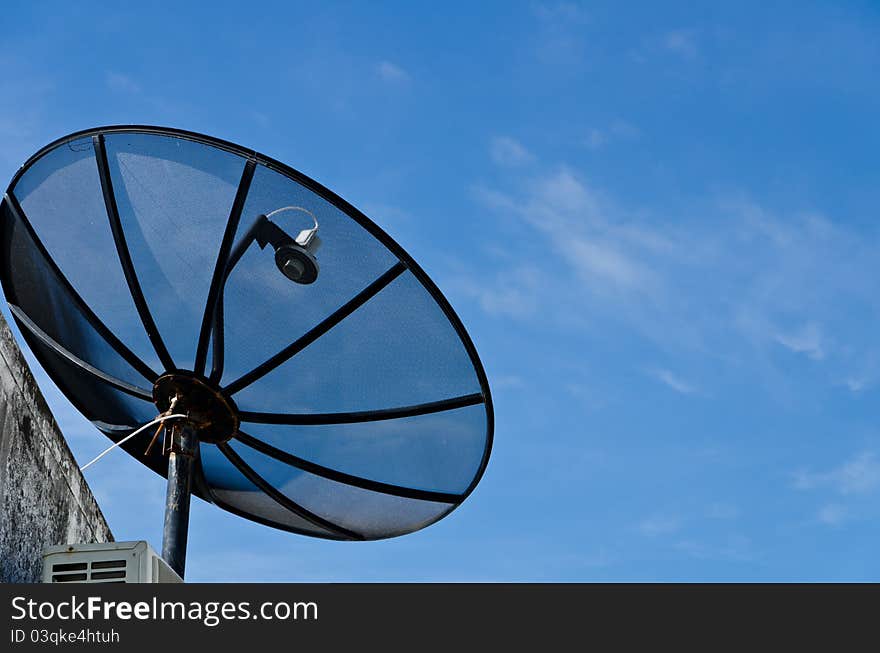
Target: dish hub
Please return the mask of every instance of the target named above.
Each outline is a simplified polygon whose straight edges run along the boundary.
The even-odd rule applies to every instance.
[[[224,443],[231,439],[238,430],[239,424],[238,410],[234,402],[217,387],[208,380],[186,371],[176,371],[164,374],[157,379],[153,387],[153,399],[160,413],[165,413],[173,407],[173,412],[184,413],[189,417],[188,421],[199,441],[214,444]]]

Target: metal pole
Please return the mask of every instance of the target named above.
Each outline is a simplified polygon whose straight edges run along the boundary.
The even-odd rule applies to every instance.
[[[192,477],[197,446],[197,437],[189,424],[181,423],[171,428],[171,443],[168,466],[166,504],[162,548],[162,557],[180,577],[184,577],[189,517]]]

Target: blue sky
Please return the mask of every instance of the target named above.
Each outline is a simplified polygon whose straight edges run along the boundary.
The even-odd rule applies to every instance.
[[[679,3],[444,3],[315,3],[162,5],[130,9],[11,2],[4,6],[4,38],[0,46],[0,169],[7,179],[36,148],[71,131],[102,124],[141,123],[181,127],[239,142],[296,167],[342,195],[381,225],[419,261],[452,302],[475,341],[492,385],[496,414],[496,446],[483,482],[460,510],[414,535],[376,543],[335,543],[273,531],[195,501],[192,518],[187,580],[321,581],[876,580],[880,574],[880,434],[876,420],[880,359],[875,326],[880,323],[878,199],[880,13],[872,3],[736,3],[726,8]],[[86,473],[117,538],[160,542],[165,482],[118,451]],[[79,461],[86,462],[107,444],[36,368],[36,374]]]

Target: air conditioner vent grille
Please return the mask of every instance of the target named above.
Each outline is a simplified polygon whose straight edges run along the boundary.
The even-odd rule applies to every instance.
[[[77,571],[86,570],[88,565],[84,562],[80,562],[78,563],[54,564],[53,567],[53,572],[58,572]]]
[[[126,560],[123,559],[119,560],[97,561],[92,561],[91,568],[94,569],[123,568],[127,567],[126,566]]]
[[[48,583],[179,583],[184,582],[153,549],[143,540],[123,542],[83,543],[58,544],[43,549],[43,582]]]
[[[87,562],[52,564],[52,583],[76,582],[89,582],[93,583],[110,582],[124,582],[126,575],[127,560],[96,560]],[[115,579],[122,579],[121,581]]]

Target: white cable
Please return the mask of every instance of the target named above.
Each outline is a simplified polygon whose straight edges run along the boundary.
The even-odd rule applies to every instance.
[[[281,212],[294,210],[303,212],[309,215],[313,219],[314,223],[314,229],[317,230],[319,225],[317,219],[313,213],[309,210],[303,207],[299,206],[285,206],[274,210],[267,214],[266,215],[267,218],[271,218],[274,215]]]
[[[161,416],[150,422],[140,427],[128,435],[105,450],[92,460],[80,468],[81,472],[96,462],[115,448],[121,445],[150,427],[173,418],[184,418],[188,416],[184,414],[173,414],[171,415]]]

